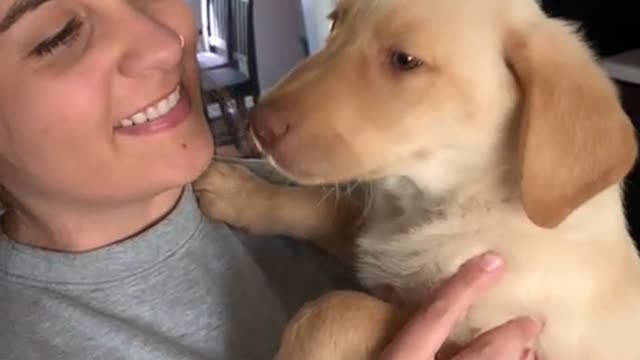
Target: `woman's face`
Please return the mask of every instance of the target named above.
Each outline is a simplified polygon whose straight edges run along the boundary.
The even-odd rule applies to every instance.
[[[132,201],[183,185],[197,177],[209,161],[213,152],[212,139],[202,112],[195,52],[197,37],[191,12],[184,0],[0,0],[0,143],[0,183],[17,197],[40,196],[50,200],[84,202]],[[179,35],[185,39],[183,49]]]

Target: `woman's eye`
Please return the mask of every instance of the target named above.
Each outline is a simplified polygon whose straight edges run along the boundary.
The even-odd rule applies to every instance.
[[[70,46],[77,38],[83,25],[83,24],[78,18],[72,18],[61,30],[52,36],[44,40],[33,49],[32,54],[39,57],[53,54],[60,46]]]

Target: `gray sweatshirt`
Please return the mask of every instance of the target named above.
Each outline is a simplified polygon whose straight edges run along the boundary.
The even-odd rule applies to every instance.
[[[44,251],[19,244],[0,234],[0,360],[113,359],[159,360],[172,359],[271,359],[276,351],[284,324],[303,303],[332,288],[352,288],[351,280],[342,269],[318,253],[294,241],[281,238],[257,238],[235,231],[223,224],[210,221],[200,213],[191,189],[187,188],[175,209],[162,222],[136,237],[97,251],[76,255]]]

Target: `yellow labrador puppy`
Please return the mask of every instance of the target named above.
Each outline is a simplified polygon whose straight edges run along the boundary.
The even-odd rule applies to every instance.
[[[507,271],[500,283],[478,301],[460,322],[449,339],[449,350],[465,344],[482,332],[519,315],[541,316],[547,325],[535,349],[539,360],[639,360],[640,352],[640,260],[627,231],[621,198],[621,182],[636,160],[635,130],[619,104],[614,86],[593,59],[591,51],[568,23],[546,17],[535,0],[340,0],[334,15],[336,21],[325,48],[292,71],[265,96],[252,115],[252,133],[272,163],[291,179],[306,186],[366,180],[372,184],[372,197],[363,202],[345,196],[324,201],[319,187],[284,188],[263,182],[237,167],[216,163],[194,184],[207,214],[258,233],[283,233],[307,240],[346,261],[353,261],[360,281],[372,290],[391,289],[407,306],[401,310],[368,295],[346,292],[332,293],[306,306],[289,324],[278,355],[280,360],[347,360],[372,359],[404,322],[405,315],[430,290],[470,258],[491,249],[505,257]]]

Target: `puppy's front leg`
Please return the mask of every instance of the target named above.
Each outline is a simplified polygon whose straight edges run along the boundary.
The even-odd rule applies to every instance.
[[[194,182],[194,189],[197,193],[201,210],[208,216],[225,222],[255,234],[268,235],[285,235],[310,242],[334,256],[345,261],[350,261],[353,249],[353,240],[357,227],[357,222],[363,209],[362,202],[352,196],[327,193],[326,189],[315,187],[291,187],[271,184],[253,174],[250,170],[238,165],[214,161],[203,175]]]

